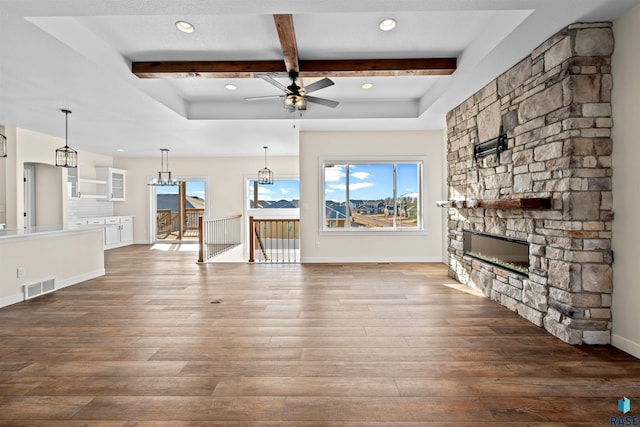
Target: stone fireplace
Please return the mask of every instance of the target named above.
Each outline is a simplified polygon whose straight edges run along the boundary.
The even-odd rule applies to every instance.
[[[613,218],[611,184],[612,123],[610,97],[612,84],[610,67],[613,44],[611,24],[573,24],[550,38],[517,64],[447,114],[447,149],[449,200],[474,202],[456,204],[448,210],[448,230],[449,274],[563,340],[573,344],[606,344],[610,342],[612,276],[611,227]],[[467,253],[469,232],[486,234],[526,243],[528,254],[527,275]],[[474,159],[474,146],[499,137],[504,132],[507,136],[507,148],[500,153]],[[526,203],[514,207],[481,201],[524,200],[543,197],[551,203],[543,209],[528,209]]]
[[[485,263],[491,264],[505,270],[527,277],[529,273],[529,246],[528,242],[501,236],[497,236],[489,234],[464,231],[463,238],[464,256],[474,258]]]

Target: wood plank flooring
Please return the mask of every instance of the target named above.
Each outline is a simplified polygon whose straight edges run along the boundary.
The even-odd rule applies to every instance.
[[[610,416],[618,416],[617,402],[623,395],[631,399],[633,416],[640,401],[640,361],[611,347],[573,347],[565,344],[502,307],[472,293],[446,276],[446,266],[438,264],[290,265],[211,264],[197,266],[195,253],[176,250],[158,251],[139,244],[106,252],[107,275],[30,301],[0,309],[0,425],[89,426],[346,426],[350,427],[481,426],[589,427],[610,425]]]

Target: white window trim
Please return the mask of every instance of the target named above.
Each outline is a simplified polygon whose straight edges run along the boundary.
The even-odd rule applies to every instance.
[[[388,156],[364,156],[323,156],[319,157],[318,169],[320,202],[319,221],[319,234],[324,235],[420,235],[422,236],[427,235],[427,223],[426,206],[425,202],[427,198],[425,181],[427,174],[427,156],[408,156],[404,155],[400,156],[396,155]],[[419,229],[401,228],[356,228],[340,229],[336,228],[330,229],[325,227],[325,179],[324,175],[325,171],[324,164],[326,163],[401,163],[403,162],[414,163],[421,163],[421,177],[418,191],[420,195],[419,208],[422,219]]]

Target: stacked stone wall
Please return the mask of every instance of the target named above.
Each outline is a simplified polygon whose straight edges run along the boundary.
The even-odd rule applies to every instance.
[[[537,210],[450,208],[448,218],[448,243],[450,275],[476,289],[565,341],[574,344],[605,344],[610,343],[612,275],[611,229],[612,219],[611,60],[614,44],[610,23],[571,25],[550,38],[517,64],[447,114],[448,182],[450,200],[543,197],[552,197],[552,210]],[[530,261],[529,276],[525,277],[472,259],[463,254],[463,230],[491,233],[526,240],[529,244]],[[501,154],[499,160],[493,155],[473,161],[473,145],[498,136],[501,125],[508,136],[508,150]]]

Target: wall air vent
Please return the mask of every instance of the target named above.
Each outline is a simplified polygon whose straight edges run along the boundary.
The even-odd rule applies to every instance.
[[[50,278],[28,285],[24,285],[24,299],[26,300],[45,294],[55,291],[55,278]]]

